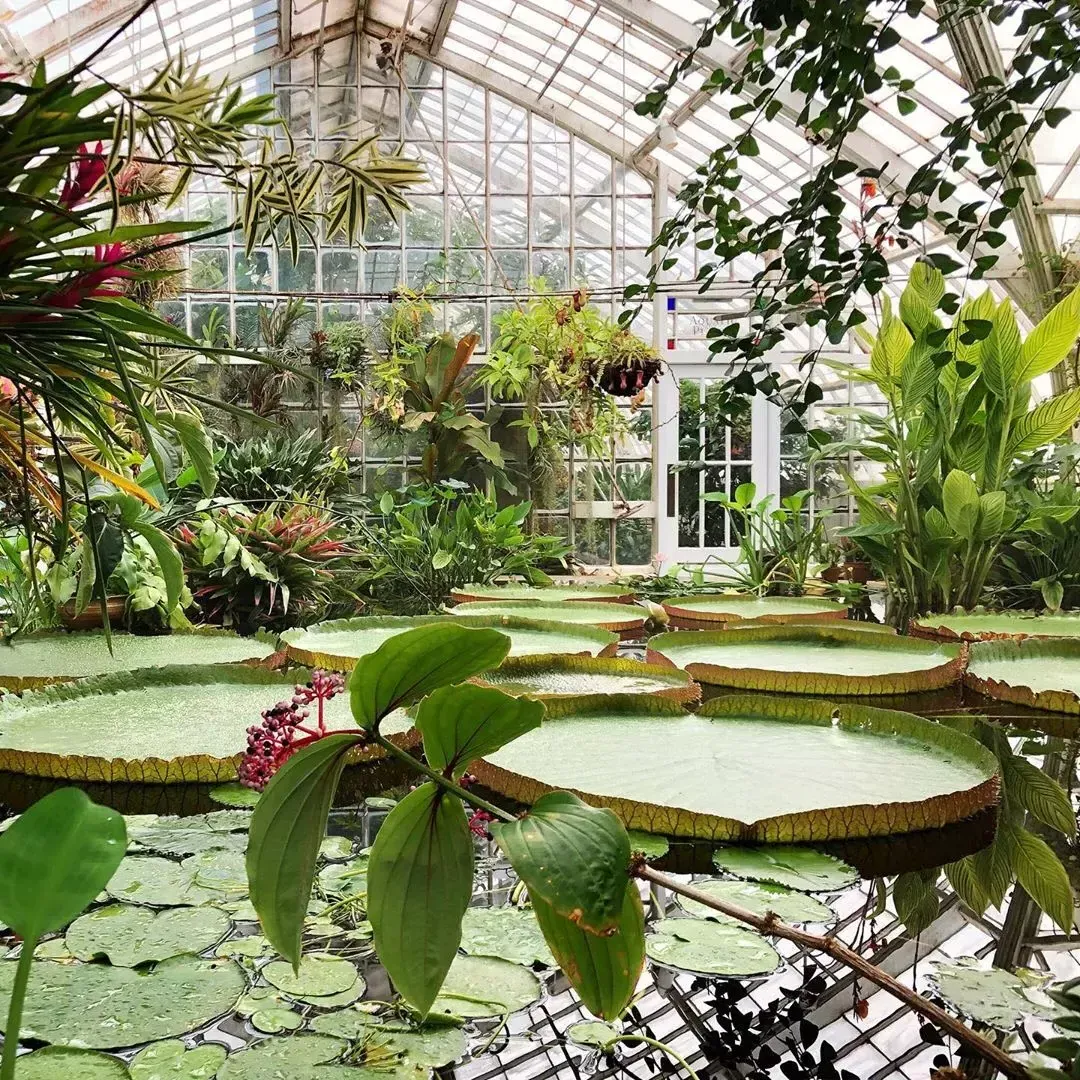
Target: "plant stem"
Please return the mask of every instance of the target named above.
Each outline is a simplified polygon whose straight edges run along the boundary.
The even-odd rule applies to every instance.
[[[0,1063],[0,1080],[15,1080],[15,1069],[18,1050],[18,1037],[22,1019],[23,1009],[34,952],[37,944],[37,937],[23,939],[15,977],[11,992],[4,1036],[2,1059]]]
[[[999,1047],[912,989],[904,985],[857,952],[833,937],[813,934],[784,923],[771,913],[761,916],[737,905],[726,902],[666,874],[654,870],[642,863],[633,868],[634,875],[750,925],[765,934],[791,941],[806,948],[822,952],[839,961],[907,1005],[915,1012],[938,1026],[976,1055],[986,1061],[1007,1076],[1023,1080],[1028,1075],[1024,1066]]]
[[[452,780],[423,763],[379,733],[375,733],[375,742],[393,756],[406,763],[409,767],[418,771],[440,786],[456,795],[464,801],[486,811],[503,822],[512,822],[517,819],[511,814],[469,791]],[[3,1076],[0,1080],[7,1080]]]
[[[615,1036],[608,1045],[613,1045],[620,1042],[635,1042],[647,1045],[673,1058],[686,1072],[692,1080],[699,1080],[698,1075],[685,1059],[670,1046],[660,1041],[644,1035],[628,1033]]]

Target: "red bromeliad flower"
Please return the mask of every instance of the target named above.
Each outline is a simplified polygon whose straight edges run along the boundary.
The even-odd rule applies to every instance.
[[[134,272],[122,264],[130,255],[123,242],[95,246],[95,259],[98,265],[94,268],[80,273],[62,289],[43,298],[43,302],[52,307],[63,308],[76,308],[86,299],[92,297],[123,296],[122,290],[101,288],[105,283],[113,280],[128,279],[134,277]]]
[[[237,771],[240,784],[261,792],[275,773],[293,753],[327,734],[324,717],[324,704],[344,689],[344,676],[316,669],[309,684],[295,686],[293,698],[278,703],[262,713],[262,722],[247,729],[247,748]],[[315,729],[305,723],[311,718],[309,707],[314,701],[317,705]]]
[[[85,143],[80,146],[77,158],[71,163],[59,197],[60,204],[69,209],[84,201],[95,188],[104,176],[106,163],[103,153],[103,144],[99,141],[92,152]]]

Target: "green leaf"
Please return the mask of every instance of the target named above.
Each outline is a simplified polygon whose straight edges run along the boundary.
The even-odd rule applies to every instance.
[[[1017,880],[1045,913],[1051,917],[1066,934],[1071,933],[1074,915],[1074,897],[1066,870],[1051,848],[1040,838],[1020,827],[1010,824],[999,826],[1008,836],[1012,864]]]
[[[543,703],[526,696],[512,697],[494,688],[468,685],[441,687],[424,699],[416,713],[415,724],[423,736],[425,753],[429,764],[437,770],[447,772],[456,779],[466,772],[473,761],[493,753],[508,742],[541,725],[545,711]]]
[[[611,810],[591,807],[568,792],[552,792],[539,798],[525,817],[492,827],[492,834],[533,897],[551,905],[555,912],[596,935],[615,930],[624,907],[624,896],[631,851],[629,838],[624,827]]]
[[[167,611],[171,612],[177,607],[184,585],[184,573],[182,559],[172,541],[160,530],[148,522],[138,521],[132,524],[131,528],[144,538],[152,550],[157,560],[166,588],[166,601]]]
[[[453,552],[445,550],[438,550],[431,559],[432,568],[436,570],[442,569],[448,565],[453,561]]]
[[[1007,499],[1006,492],[1002,490],[995,490],[981,495],[979,499],[979,512],[977,522],[976,533],[977,539],[988,540],[997,539],[1002,533],[1004,524]]]
[[[1020,335],[1011,303],[1007,298],[995,310],[990,333],[982,343],[981,356],[983,381],[994,396],[1004,402],[1010,401],[1017,384],[1022,381],[1018,376],[1021,354]]]
[[[587,1008],[593,1015],[609,1021],[619,1018],[632,1000],[645,961],[644,914],[636,882],[624,880],[624,891],[613,933],[605,935],[594,934],[557,912],[554,907],[530,892],[534,912],[548,945],[560,966]]]
[[[968,857],[945,866],[944,870],[948,881],[959,898],[977,915],[982,915],[989,906],[989,898],[980,880],[976,864],[972,858]]]
[[[413,703],[439,687],[462,682],[475,675],[498,666],[510,651],[510,637],[493,630],[468,628],[448,622],[422,626],[390,638],[371,654],[359,660],[349,680],[352,713],[359,727],[369,730],[375,728],[383,717],[397,708]]]
[[[472,894],[474,852],[462,801],[431,782],[414,790],[391,811],[378,832],[368,863],[368,911],[378,955],[398,991],[421,1016],[426,1016],[440,990],[460,944],[462,919]]]
[[[43,934],[61,929],[83,911],[106,886],[126,852],[127,836],[123,817],[114,810],[94,804],[79,788],[62,788],[37,801],[0,836],[0,921],[25,939],[35,941]]]
[[[917,872],[908,872],[898,876],[893,887],[893,902],[898,916],[903,923],[909,935],[914,936],[926,929],[936,919],[939,909],[939,898],[933,885]]]
[[[891,381],[898,377],[913,342],[911,335],[902,321],[889,315],[883,322],[882,328],[875,341],[871,354],[871,371],[879,383]]]
[[[264,935],[282,955],[298,969],[301,951],[301,938],[320,846],[324,837],[331,803],[349,751],[362,740],[356,735],[341,734],[324,737],[290,757],[269,782],[252,815],[246,860],[251,901],[259,916]]]
[[[1080,286],[1078,286],[1046,315],[1027,338],[1021,348],[1018,375],[1019,381],[1028,381],[1051,370],[1061,362],[1075,343],[1080,332]]]
[[[1030,411],[1021,416],[1013,429],[1009,448],[1011,453],[1016,454],[1039,448],[1054,440],[1069,430],[1080,416],[1080,389],[1074,389],[1043,401]]]
[[[1069,797],[1058,783],[1026,759],[1015,754],[1004,754],[1000,756],[1006,792],[1010,800],[1020,804],[1042,823],[1068,836],[1075,836],[1077,831],[1075,814]]]
[[[192,415],[178,412],[166,413],[163,419],[174,432],[183,449],[187,461],[195,470],[199,480],[200,487],[204,495],[211,496],[216,488],[218,477],[211,443],[206,431],[200,421]]]
[[[952,469],[946,478],[942,490],[942,498],[944,514],[954,532],[962,538],[969,539],[974,536],[980,510],[979,493],[975,483],[968,474],[958,469]]]
[[[394,500],[392,492],[388,491],[384,491],[380,497],[379,506],[382,514],[387,515],[393,511],[394,507]]]

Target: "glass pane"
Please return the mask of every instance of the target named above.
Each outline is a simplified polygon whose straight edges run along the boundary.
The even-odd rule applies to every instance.
[[[697,379],[681,379],[679,386],[679,461],[698,460],[701,456],[700,437],[701,408],[700,399],[701,387]]]
[[[700,469],[686,468],[677,471],[678,511],[679,519],[678,542],[681,547],[699,547],[701,543],[699,534],[700,512],[701,505],[699,491],[703,475]]]
[[[727,511],[719,502],[704,502],[705,512],[705,547],[720,547],[727,546]],[[727,486],[727,468],[723,466],[708,466],[705,472],[705,491],[729,494]]]

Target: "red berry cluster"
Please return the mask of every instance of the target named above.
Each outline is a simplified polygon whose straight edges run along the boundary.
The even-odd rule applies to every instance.
[[[324,704],[344,689],[344,676],[317,669],[308,684],[295,686],[292,698],[278,703],[262,712],[260,724],[247,728],[247,747],[238,769],[238,779],[244,786],[261,791],[281,766],[297,749],[325,735]],[[316,703],[316,728],[306,725],[311,715],[309,705]]]

